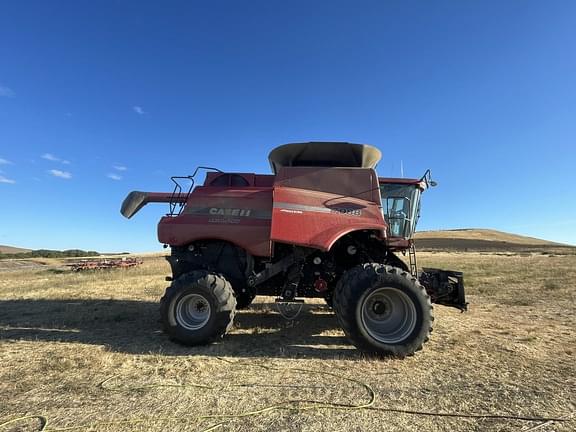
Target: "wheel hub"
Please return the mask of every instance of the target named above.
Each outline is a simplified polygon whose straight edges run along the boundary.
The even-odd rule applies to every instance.
[[[189,294],[182,297],[178,302],[176,306],[175,317],[179,325],[189,330],[197,330],[205,326],[210,317],[211,313],[210,304],[206,298],[199,294]]]
[[[387,308],[385,303],[380,301],[375,301],[372,307],[372,311],[376,314],[378,315],[382,315],[386,313]]]
[[[399,289],[390,287],[383,287],[375,290],[368,294],[360,304],[360,317],[362,325],[367,335],[379,342],[386,344],[394,344],[403,342],[406,338],[410,336],[416,325],[416,319],[417,315],[415,305],[408,295]]]

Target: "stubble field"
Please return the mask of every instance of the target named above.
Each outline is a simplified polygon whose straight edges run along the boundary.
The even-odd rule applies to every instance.
[[[74,273],[49,266],[14,269],[0,273],[0,431],[76,430],[109,431],[270,431],[486,431],[575,431],[576,377],[576,327],[575,306],[576,254],[452,253],[420,253],[419,265],[464,271],[470,311],[463,313],[437,305],[436,318],[432,339],[417,355],[404,359],[368,359],[349,345],[330,310],[320,301],[308,302],[295,321],[287,321],[277,312],[272,298],[261,298],[248,309],[237,314],[235,328],[220,344],[191,348],[174,345],[161,333],[158,318],[158,301],[165,288],[169,267],[161,257],[146,257],[143,265],[133,269]]]

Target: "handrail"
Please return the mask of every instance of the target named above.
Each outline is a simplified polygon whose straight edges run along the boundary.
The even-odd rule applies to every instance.
[[[192,175],[186,176],[172,176],[171,180],[175,185],[169,201],[169,212],[166,216],[179,216],[187,202],[190,195],[195,184],[195,177],[200,170],[207,170],[216,171],[221,173],[224,172],[216,168],[210,167],[199,166],[194,171]],[[190,180],[190,184],[184,198],[182,191],[182,187],[178,180],[185,180]]]

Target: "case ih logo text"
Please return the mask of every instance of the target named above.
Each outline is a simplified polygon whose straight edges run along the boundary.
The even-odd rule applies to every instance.
[[[251,213],[251,209],[243,209],[223,208],[209,208],[209,215],[227,216],[240,217],[249,217]]]

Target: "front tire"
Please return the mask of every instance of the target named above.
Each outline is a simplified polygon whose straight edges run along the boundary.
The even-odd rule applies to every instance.
[[[236,300],[231,285],[223,276],[203,270],[197,270],[183,275],[176,279],[167,290],[160,303],[161,316],[164,332],[174,341],[186,345],[199,345],[211,343],[221,338],[232,326],[236,308]]]
[[[424,343],[428,340],[434,318],[431,302],[425,290],[411,274],[401,269],[383,264],[367,263],[353,268],[345,273],[337,284],[334,297],[334,310],[342,328],[353,344],[359,349],[373,355],[403,357],[410,355],[421,349]]]

